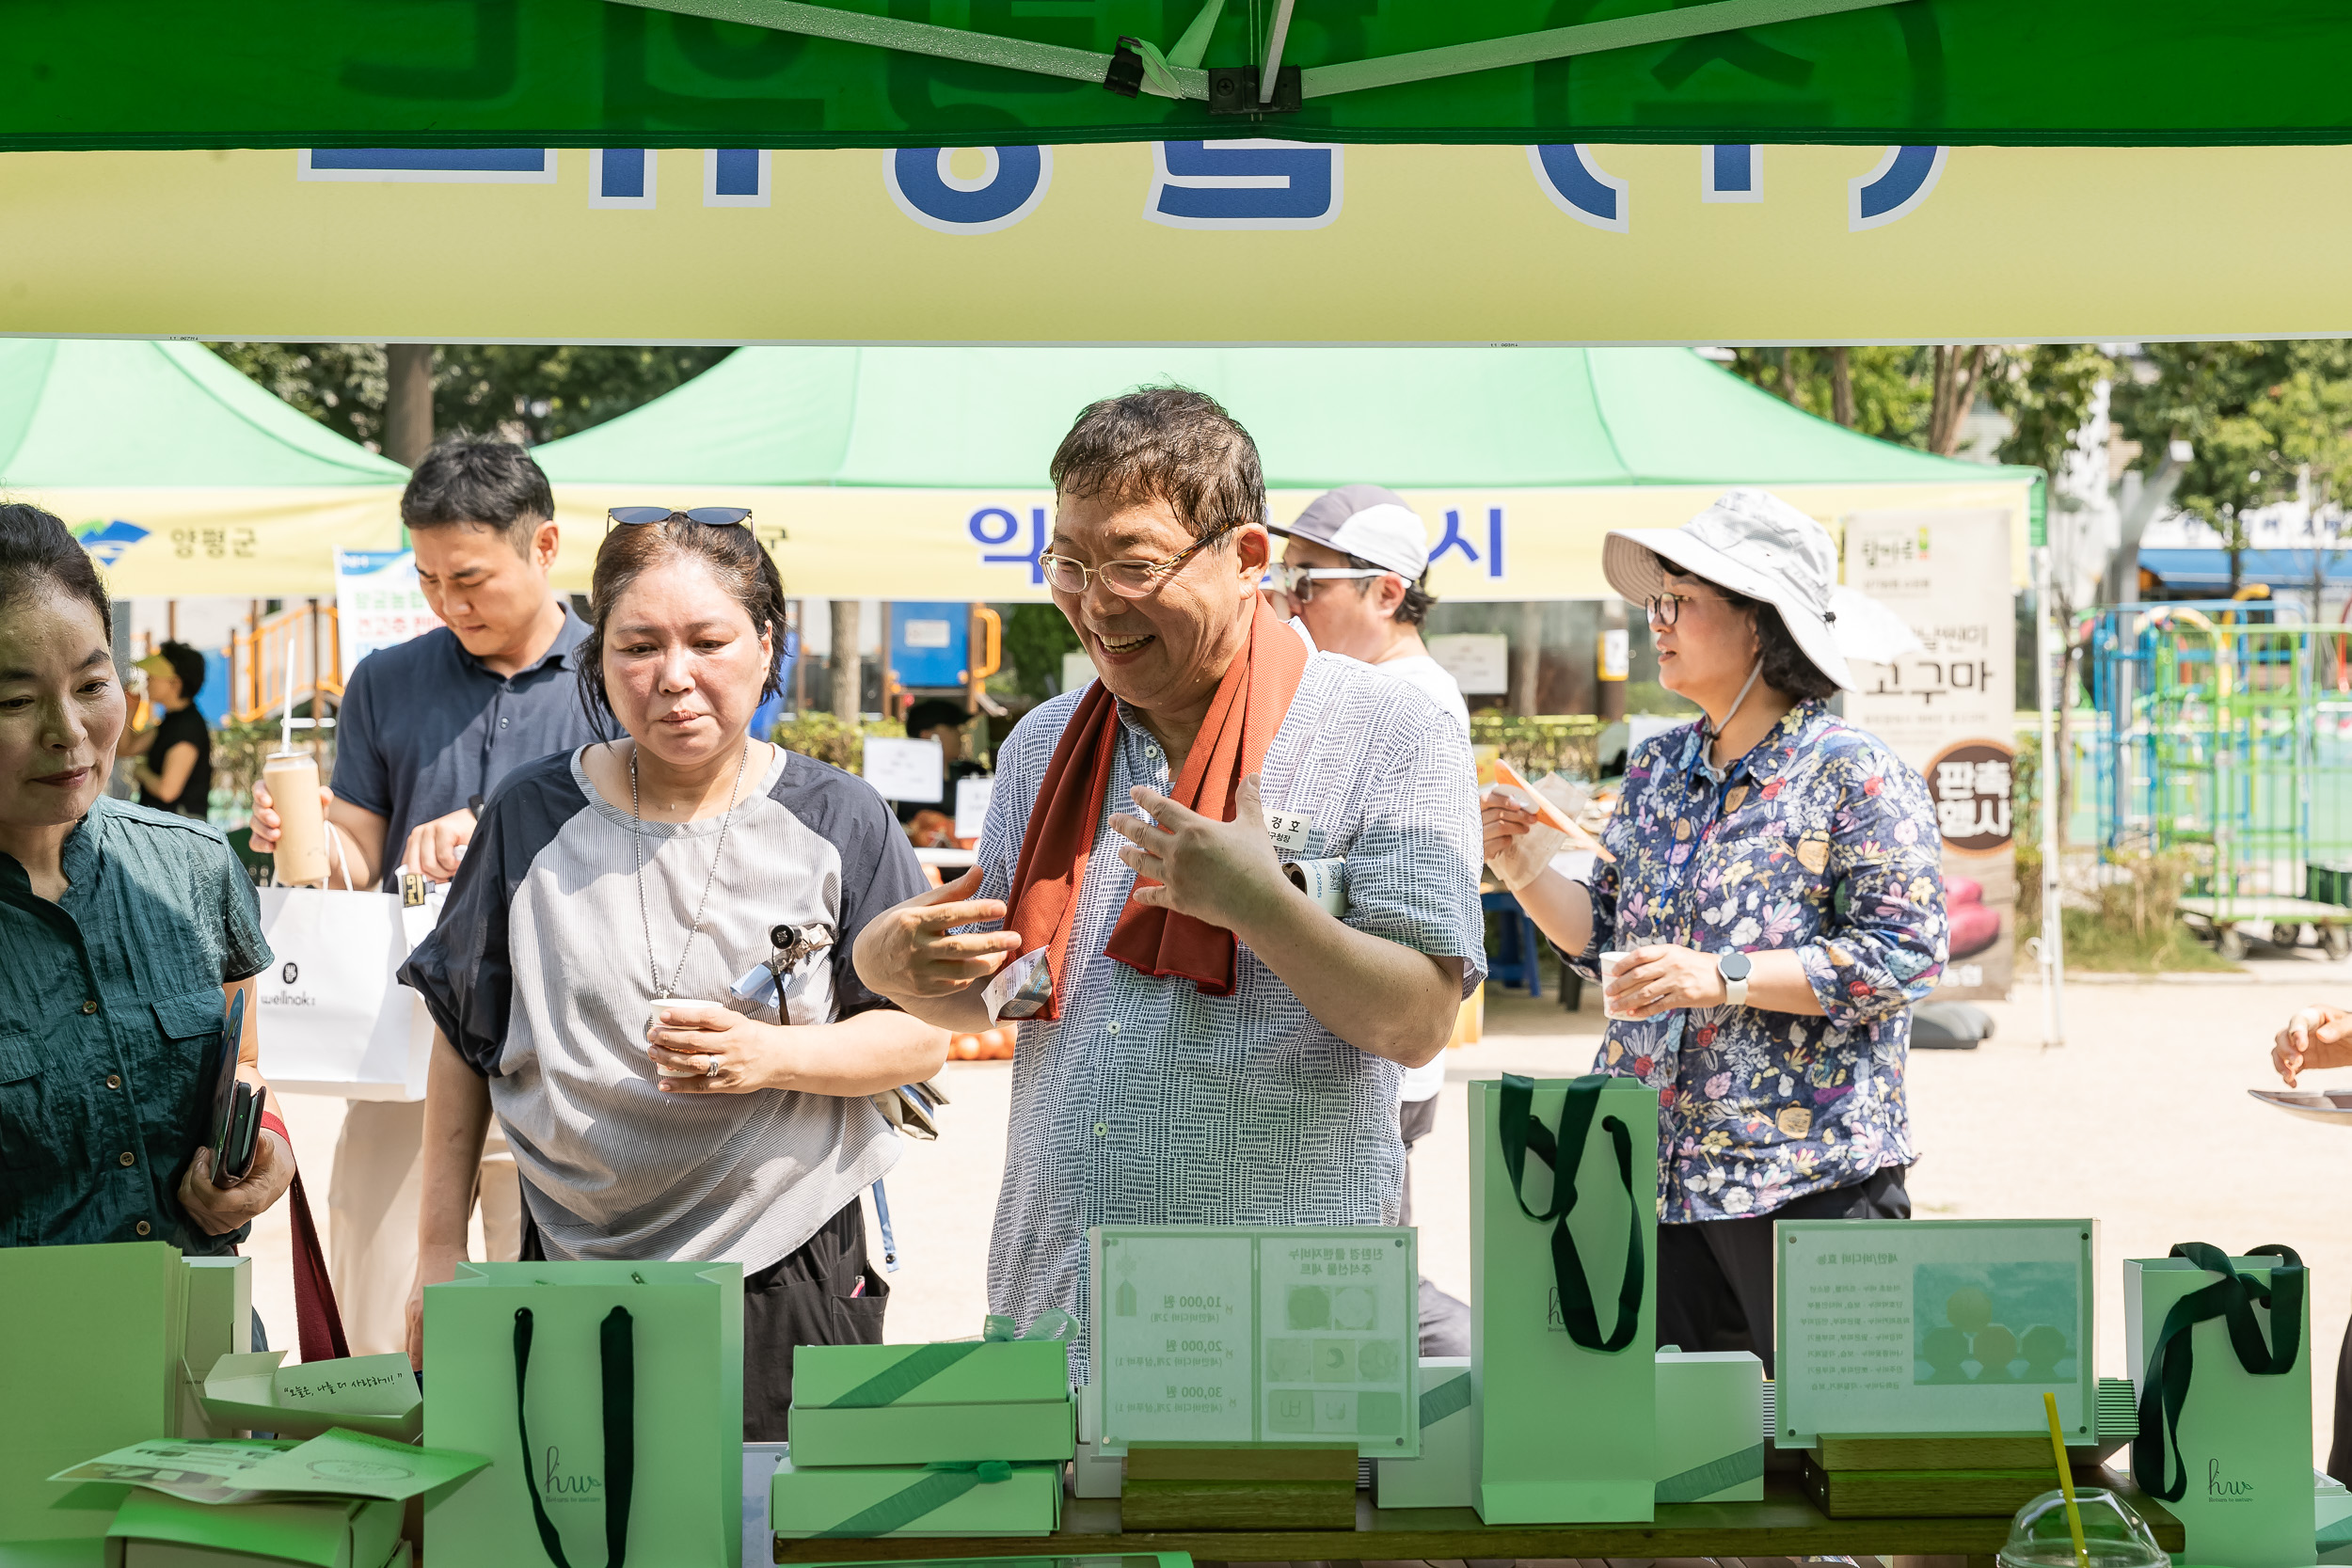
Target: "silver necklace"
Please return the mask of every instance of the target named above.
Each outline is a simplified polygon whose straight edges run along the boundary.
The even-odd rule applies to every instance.
[[[666,986],[662,983],[653,947],[643,877],[644,862],[636,750],[633,746],[628,761],[632,808],[632,841],[635,857],[636,881],[649,970],[656,1001],[671,1000],[681,978],[693,938],[699,933],[723,856],[732,815],[740,794],[740,787],[749,753],[748,736],[740,755],[728,807],[723,815],[714,851],[713,863],[674,974]]]

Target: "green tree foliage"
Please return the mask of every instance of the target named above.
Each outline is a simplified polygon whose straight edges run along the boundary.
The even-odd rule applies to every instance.
[[[2157,455],[2178,437],[2195,449],[2173,502],[2218,531],[2231,553],[2234,586],[2239,553],[2247,546],[2246,512],[2296,496],[2304,483],[2313,508],[2344,507],[2352,499],[2352,342],[2341,339],[2265,341],[2150,343],[2143,346],[2143,374],[2118,384],[2113,405],[2119,433]]]
[[[1984,396],[2010,420],[2014,429],[1995,451],[2001,462],[2040,467],[2048,475],[2057,476],[2090,415],[2099,383],[2116,379],[2115,362],[2092,345],[2053,344],[2008,348],[1984,387]]]
[[[435,429],[443,434],[463,430],[536,444],[589,428],[662,395],[717,362],[728,350],[703,348],[458,344],[439,347],[435,368]],[[380,450],[387,381],[384,348],[377,344],[216,342],[208,345],[239,370],[287,403],[356,441]]]
[[[1858,432],[1904,446],[1926,448],[1933,388],[1931,351],[1924,347],[1862,347],[1848,349],[1853,418],[1843,421]],[[1730,369],[1741,377],[1820,418],[1836,420],[1834,350],[1826,347],[1737,348]]]
[[[1063,657],[1081,648],[1080,638],[1058,609],[1051,604],[1023,603],[1003,608],[1003,672],[990,683],[993,690],[1039,702],[1058,691]]]

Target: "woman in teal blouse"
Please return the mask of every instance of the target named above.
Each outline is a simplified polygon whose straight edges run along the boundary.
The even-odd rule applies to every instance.
[[[127,712],[112,657],[109,602],[87,556],[57,518],[30,505],[0,505],[0,1245],[32,1245],[160,1240],[196,1255],[228,1253],[291,1182],[294,1162],[281,1124],[268,1117],[249,1175],[228,1189],[212,1185],[209,1149],[199,1148],[204,1057],[220,1032],[228,994],[247,992],[239,1075],[260,1086],[252,977],[271,962],[251,886],[221,835],[205,824],[103,798]]]

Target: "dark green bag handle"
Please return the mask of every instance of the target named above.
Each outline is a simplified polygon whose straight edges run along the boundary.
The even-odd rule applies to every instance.
[[[624,1568],[634,1477],[634,1365],[630,1313],[616,1305],[601,1323],[599,1337],[606,1492],[605,1520],[609,1568]],[[533,1314],[529,1307],[516,1308],[514,1339],[517,1427],[524,1465],[524,1481],[543,1547],[556,1568],[569,1568],[558,1531],[548,1515],[534,1474],[535,1461],[525,1413],[525,1389],[533,1333]]]
[[[1604,1339],[1598,1325],[1594,1298],[1566,1218],[1578,1202],[1577,1171],[1602,1090],[1612,1080],[1606,1075],[1588,1075],[1569,1082],[1557,1136],[1533,1114],[1534,1080],[1504,1073],[1499,1096],[1502,1149],[1516,1200],[1528,1218],[1555,1222],[1550,1245],[1563,1322],[1573,1342],[1588,1350],[1614,1353],[1628,1347],[1637,1332],[1645,1275],[1641,1216],[1633,1196],[1630,1132],[1621,1117],[1602,1117],[1602,1126],[1612,1136],[1629,1216],[1628,1249],[1614,1330]],[[1551,1203],[1540,1213],[1527,1204],[1521,1181],[1529,1150],[1554,1171]]]
[[[2203,1243],[2176,1244],[2168,1256],[2184,1259],[2223,1278],[2178,1300],[2168,1311],[2141,1380],[2138,1432],[2132,1445],[2132,1468],[2136,1482],[2164,1501],[2181,1500],[2188,1480],[2179,1450],[2178,1421],[2187,1395],[2193,1370],[2192,1332],[2198,1323],[2224,1317],[2232,1347],[2242,1368],[2251,1375],[2281,1375],[2294,1370],[2299,1358],[2307,1270],[2294,1249],[2280,1243],[2252,1248],[2246,1256],[2280,1258],[2266,1282],[2237,1274],[2224,1251]],[[2271,1331],[2267,1344],[2252,1308],[2258,1301],[2271,1309]],[[2169,1434],[2171,1464],[2166,1465]]]

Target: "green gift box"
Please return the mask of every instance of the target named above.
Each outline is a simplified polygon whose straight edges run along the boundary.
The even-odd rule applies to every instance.
[[[1071,1396],[1067,1344],[1056,1338],[891,1345],[806,1345],[796,1350],[793,1371],[794,1403],[803,1408],[869,1408],[968,1404],[1062,1403]]]
[[[636,1568],[739,1566],[741,1554],[743,1363],[741,1266],[733,1262],[558,1262],[460,1264],[454,1280],[424,1290],[425,1443],[488,1456],[491,1465],[461,1483],[424,1498],[425,1559],[438,1568],[503,1568],[547,1561],[542,1531],[556,1532],[574,1563],[627,1560]],[[612,1540],[625,1517],[626,1541]]]
[[[252,1561],[305,1565],[309,1568],[384,1568],[399,1549],[403,1505],[397,1501],[347,1497],[222,1505],[197,1503],[138,1486],[125,1498],[108,1530],[107,1568],[205,1568],[209,1564]]]
[[[1765,1454],[1762,1363],[1750,1353],[1685,1353],[1669,1349],[1656,1352],[1658,1503],[1743,1501],[1762,1499]]]
[[[0,1247],[0,1300],[71,1332],[71,1344],[22,1325],[0,1340],[0,1542],[104,1537],[124,1493],[119,1485],[51,1481],[48,1477],[94,1454],[178,1434],[183,1395],[181,1368],[187,1327],[190,1272],[176,1246],[153,1242],[68,1246]]]
[[[1472,1464],[1470,1429],[1473,1423],[1471,1359],[1463,1357],[1421,1357],[1419,1411],[1421,1449],[1418,1458],[1375,1461],[1375,1506],[1382,1508],[1462,1508],[1475,1506],[1475,1470]]]
[[[2188,1243],[2166,1258],[2124,1260],[2127,1361],[2139,1402],[2138,1432],[2131,1449],[2133,1480],[2180,1519],[2185,1533],[2185,1561],[2238,1568],[2291,1568],[2314,1561],[2314,1512],[2311,1464],[2312,1394],[2308,1275],[2294,1255],[2227,1257],[2217,1248]]]
[[[770,1521],[776,1536],[793,1539],[861,1539],[887,1536],[924,1537],[1043,1536],[1058,1528],[1063,1470],[1059,1465],[1012,1465],[994,1461],[975,1465],[881,1467],[796,1467],[788,1459],[778,1466],[771,1482]]]
[[[1654,1353],[1658,1093],[1632,1078],[1534,1079],[1471,1082],[1472,1450],[1479,1514],[1486,1524],[1650,1521],[1654,1515],[1657,1385]],[[1553,1180],[1554,1160],[1572,1180]]]
[[[978,1461],[1063,1462],[1075,1455],[1074,1411],[1068,1393],[1057,1403],[916,1405],[839,1409],[806,1407],[796,1402],[789,1414],[791,1453],[807,1466],[865,1466]]]
[[[877,1466],[989,1461],[1063,1462],[1076,1452],[1066,1343],[1042,1335],[1037,1338],[897,1345],[803,1346],[796,1353],[790,1428],[792,1455],[802,1466]],[[1009,1325],[997,1321],[990,1332],[1009,1336]]]

